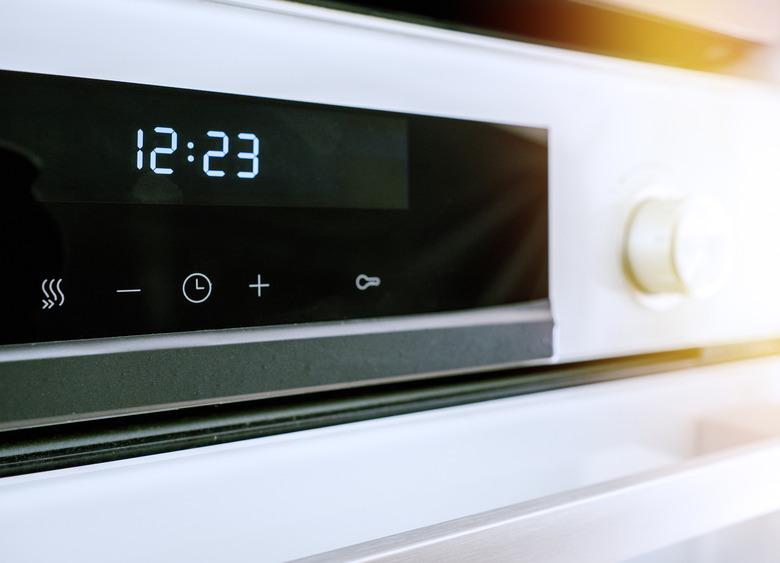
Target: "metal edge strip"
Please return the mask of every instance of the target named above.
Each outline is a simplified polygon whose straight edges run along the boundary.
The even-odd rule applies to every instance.
[[[554,325],[548,308],[536,309],[529,315],[490,315],[485,317],[437,315],[433,324],[415,322],[394,324],[395,320],[343,324],[350,329],[317,331],[318,327],[300,327],[294,338],[258,338],[264,330],[231,333],[225,341],[209,332],[178,335],[171,341],[164,337],[142,338],[129,347],[120,339],[103,342],[62,344],[63,349],[42,347],[35,356],[0,363],[0,430],[6,430],[124,415],[370,385],[540,363],[552,358],[554,347]],[[273,336],[288,334],[283,330]]]
[[[18,361],[156,350],[307,339],[407,331],[430,330],[441,328],[547,321],[552,319],[548,300],[539,300],[521,304],[462,311],[380,318],[274,326],[210,330],[149,335],[125,336],[82,340],[0,346],[0,363]]]

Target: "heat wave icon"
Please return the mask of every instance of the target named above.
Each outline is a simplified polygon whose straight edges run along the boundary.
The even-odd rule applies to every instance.
[[[42,309],[46,310],[56,307],[62,307],[65,302],[65,295],[61,287],[62,283],[62,278],[55,278],[51,279],[44,279],[41,285],[43,295],[42,302]]]

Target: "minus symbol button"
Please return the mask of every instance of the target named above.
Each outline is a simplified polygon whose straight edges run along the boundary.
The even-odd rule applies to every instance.
[[[129,289],[118,289],[117,288],[116,293],[141,293],[141,288],[131,288]]]

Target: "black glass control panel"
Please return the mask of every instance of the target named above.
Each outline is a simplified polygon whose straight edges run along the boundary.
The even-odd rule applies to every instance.
[[[543,129],[143,85],[5,71],[0,71],[0,258],[2,262],[0,344],[6,344],[368,318],[463,310],[544,299],[548,296],[547,135]]]

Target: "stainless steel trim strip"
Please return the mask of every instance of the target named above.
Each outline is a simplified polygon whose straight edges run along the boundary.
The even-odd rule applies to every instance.
[[[308,392],[524,365],[552,358],[554,347],[554,324],[546,301],[533,305],[425,316],[275,328],[204,332],[8,347],[0,367],[0,431],[58,423]]]
[[[548,301],[543,300],[523,304],[495,307],[466,311],[318,323],[214,330],[164,334],[104,338],[87,340],[0,346],[0,363],[49,358],[58,358],[151,350],[155,350],[308,339],[446,328],[536,322],[551,320]]]

